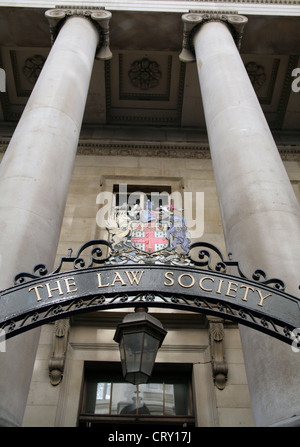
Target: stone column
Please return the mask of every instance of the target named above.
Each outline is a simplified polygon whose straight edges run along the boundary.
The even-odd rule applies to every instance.
[[[197,14],[188,14],[183,17],[185,25],[184,45],[181,60],[193,60],[193,55],[190,50],[194,48],[202,96],[211,153],[218,194],[227,249],[233,253],[233,258],[240,261],[242,269],[250,278],[255,269],[261,268],[271,277],[278,277],[287,283],[286,292],[299,297],[300,235],[300,211],[298,203],[269,128],[248,76],[236,45],[240,40],[242,29],[247,20],[244,16],[208,16]],[[300,426],[300,354],[293,353],[290,346],[246,327],[241,326],[240,330],[255,424],[259,426]]]
[[[55,22],[61,27],[40,75],[10,142],[0,167],[0,243],[1,263],[0,290],[12,286],[15,274],[22,271],[30,272],[37,263],[45,263],[51,272],[55,258],[70,180],[96,51],[100,39],[99,28],[103,19],[108,20],[110,13],[105,11],[87,14],[78,13],[68,16],[65,11],[53,10],[45,13],[53,26]],[[24,415],[39,336],[39,330],[34,330],[6,341],[6,352],[0,352],[0,426],[20,426]]]

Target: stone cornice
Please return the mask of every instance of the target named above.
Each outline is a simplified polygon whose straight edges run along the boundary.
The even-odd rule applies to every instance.
[[[84,139],[79,141],[77,153],[81,155],[118,156],[122,157],[129,156],[137,156],[157,158],[200,159],[210,159],[209,145],[205,142],[165,142],[151,141],[147,142],[141,141],[85,140]],[[282,143],[277,145],[282,160],[287,161],[300,161],[300,144],[284,144]],[[9,143],[10,138],[0,138],[0,153],[4,153]]]
[[[171,143],[149,142],[148,143],[142,142],[116,142],[104,141],[99,143],[91,142],[80,142],[78,146],[78,153],[84,155],[94,155],[117,156],[138,156],[160,158],[210,158],[210,154],[208,144],[202,143]]]
[[[57,2],[49,0],[48,1],[40,0],[20,0],[16,1],[10,0],[0,0],[0,6],[12,6],[21,7],[19,6],[36,7],[53,8],[55,4],[55,6],[61,8],[72,8],[97,9],[97,6],[93,6],[93,1],[91,4],[87,3],[83,8],[82,1],[71,0],[61,1],[59,5],[57,5]],[[300,0],[213,0],[202,0],[196,2],[200,4],[203,3],[215,5],[216,3],[223,4],[221,3],[232,4],[259,4],[282,5],[300,5]],[[104,6],[109,3],[112,6],[118,2],[115,2],[104,1],[100,4]],[[190,0],[181,0],[180,3],[190,3]],[[169,0],[169,3],[178,3],[175,1]]]
[[[210,159],[210,154],[208,143],[165,143],[151,142],[147,143],[143,142],[88,142],[80,141],[78,147],[78,153],[85,155],[127,156],[132,156],[175,158]],[[296,161],[300,161],[300,145],[279,145],[278,148],[280,154],[283,160]]]
[[[101,6],[112,11],[137,11],[168,12],[187,13],[194,9],[208,9],[215,10],[216,6],[222,10],[234,8],[239,14],[254,15],[260,14],[274,16],[300,16],[300,0],[217,0],[213,1],[209,0],[204,0],[200,1],[194,0],[165,0],[162,2],[159,0],[153,0],[150,2],[141,2],[138,0],[130,0],[126,3],[121,0],[108,0],[101,2]],[[46,9],[55,8],[58,4],[53,0],[1,0],[0,7],[4,6],[9,7],[27,7]],[[82,6],[82,1],[71,0],[59,1],[59,5],[66,8],[79,5]],[[95,2],[91,0],[91,5],[86,4],[92,8]]]
[[[300,4],[300,0],[215,0],[214,4],[215,3],[231,3],[236,4],[241,3],[260,4],[283,4],[287,5],[288,4],[292,5],[296,5]],[[212,3],[211,0],[201,0],[201,2]]]

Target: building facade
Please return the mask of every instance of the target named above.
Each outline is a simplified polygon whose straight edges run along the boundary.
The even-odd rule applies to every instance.
[[[262,269],[269,277],[284,280],[287,293],[299,299],[300,223],[300,59],[300,1],[172,1],[141,4],[137,2],[56,2],[21,1],[0,1],[1,66],[2,70],[0,132],[2,161],[0,166],[1,290],[12,287],[15,274],[32,271],[34,265],[45,264],[51,273],[63,257],[71,257],[86,241],[102,239],[116,242],[116,232],[110,231],[110,218],[122,205],[121,193],[126,190],[130,212],[138,204],[145,212],[148,199],[167,209],[172,205],[183,214],[187,223],[190,244],[202,241],[217,247],[226,259],[235,259],[249,279],[256,269]],[[299,354],[287,344],[259,331],[212,312],[189,312],[178,308],[149,306],[148,312],[159,319],[168,333],[158,352],[150,383],[137,386],[124,382],[118,344],[113,340],[117,325],[133,308],[119,305],[115,309],[79,312],[31,329],[7,340],[5,352],[1,352],[0,411],[1,426],[67,427],[149,423],[204,427],[299,426],[300,396],[296,378],[300,368]],[[141,253],[147,252],[145,234],[135,233]],[[133,277],[117,278],[125,296]],[[61,292],[57,284],[48,290],[48,296]],[[164,245],[156,245],[150,253],[160,253]],[[164,235],[157,235],[157,244],[165,244]],[[226,295],[234,294],[234,280]]]

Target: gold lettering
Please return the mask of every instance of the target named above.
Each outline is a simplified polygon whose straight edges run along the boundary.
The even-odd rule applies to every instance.
[[[178,281],[179,285],[185,288],[189,288],[193,286],[195,284],[195,280],[193,276],[187,273],[186,274],[182,274],[178,277]],[[181,281],[184,276],[186,276],[190,278],[191,278],[192,281],[190,285],[184,285]]]
[[[67,290],[67,294],[68,293],[76,292],[77,290],[76,283],[75,282],[74,277],[69,277],[71,278],[66,278],[64,279],[66,286]],[[75,286],[76,288],[76,289],[71,290],[70,287],[71,286]],[[69,282],[72,281],[74,282]]]
[[[222,278],[219,282],[219,285],[217,290],[216,293],[221,294],[221,288],[224,280]]]
[[[57,290],[59,291],[59,295],[63,295],[62,289],[60,283],[60,281],[58,280],[55,282],[57,283],[57,287],[55,288],[50,288],[50,283],[47,283],[45,284],[48,292],[48,298],[52,298],[53,296],[51,292]]]
[[[137,283],[135,284],[139,285],[141,279],[144,272],[145,271],[139,271],[141,272],[135,271],[125,271],[126,274],[129,280],[131,285],[134,283]],[[138,273],[140,273],[140,274],[139,278],[137,278]]]
[[[112,283],[112,286],[116,285],[115,284],[115,282],[121,282],[122,286],[126,286],[126,284],[123,280],[119,272],[115,272],[115,277]]]
[[[263,296],[261,292],[261,290],[257,289],[256,289],[258,293],[260,298],[260,302],[258,304],[259,306],[263,306],[263,301],[268,297],[273,295],[271,294],[267,294],[267,295],[263,297]]]
[[[238,286],[238,284],[234,282],[229,281],[228,284],[228,286],[227,291],[225,295],[231,297],[236,298],[236,295],[232,295],[228,292],[237,292],[237,289],[232,287],[233,286],[239,287]]]
[[[241,288],[245,288],[245,290],[246,288],[245,293],[242,299],[243,301],[247,301],[247,297],[249,289],[250,289],[254,292],[255,290],[251,287],[243,284],[239,287]]]
[[[102,283],[101,277],[101,273],[97,273],[98,281],[98,288],[107,287],[109,286],[109,283],[104,285]]]
[[[32,290],[34,290],[36,294],[37,300],[38,301],[42,300],[42,299],[39,293],[38,288],[43,288],[43,285],[36,285],[38,286],[34,286],[28,289],[28,293],[29,292]]]
[[[172,275],[173,277],[174,273],[170,271],[169,271],[165,273],[165,278],[169,280],[170,282],[171,283],[167,283],[165,280],[164,285],[166,286],[170,286],[174,285],[174,281],[172,277],[169,277],[169,275]]]
[[[208,292],[212,292],[212,289],[208,289],[204,287],[202,283],[203,283],[203,281],[207,279],[212,281],[213,282],[214,282],[214,278],[206,277],[202,277],[199,282],[199,285],[201,289]]]

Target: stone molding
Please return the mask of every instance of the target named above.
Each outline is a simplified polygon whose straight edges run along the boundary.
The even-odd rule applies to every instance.
[[[112,54],[109,47],[109,23],[112,16],[111,12],[106,10],[102,7],[89,9],[75,6],[68,8],[57,8],[48,10],[44,13],[49,23],[51,39],[51,44],[53,44],[61,28],[66,20],[71,17],[83,17],[91,21],[96,27],[99,33],[99,45],[96,52],[96,59],[101,60],[108,60],[112,58]]]
[[[232,3],[237,4],[241,3],[260,4],[269,4],[298,5],[300,4],[300,0],[215,0],[215,2],[226,3]],[[211,0],[202,0],[200,1],[210,3],[213,1]]]
[[[103,140],[101,141],[94,140],[86,141],[81,140],[78,145],[77,154],[81,155],[116,156],[137,156],[159,158],[175,158],[198,159],[210,159],[209,144],[204,142],[172,143],[167,143],[154,141],[152,142],[108,141]],[[281,144],[276,145],[283,161],[300,161],[300,144]],[[9,143],[10,138],[0,138],[0,153],[4,153]]]
[[[292,15],[300,4],[300,0],[214,0],[202,0],[201,3],[214,8],[217,4],[233,5],[239,8],[239,12],[244,14],[243,10],[251,11],[251,13],[256,13],[255,6],[256,6],[258,10],[270,15],[282,15],[282,13],[286,14],[286,6],[290,7]],[[102,5],[108,6],[112,10],[124,10],[130,11],[134,10],[147,11],[154,11],[183,12],[187,10],[194,3],[200,3],[195,0],[170,0],[163,2],[152,2],[149,4],[146,2],[142,3],[136,0],[131,0],[125,4],[126,3],[119,1],[115,2],[113,5],[109,2],[101,1]],[[17,4],[21,7],[34,7],[45,8],[45,0],[19,0]],[[76,4],[76,0],[68,0],[60,3],[60,7],[66,8],[71,4]],[[83,1],[78,1],[78,7],[81,7]],[[47,8],[51,7],[49,1],[47,5]]]
[[[78,146],[78,154],[87,155],[100,155],[123,156],[163,157],[178,158],[191,158],[210,159],[210,152],[208,143],[169,143],[151,142],[147,143],[141,142],[91,142],[89,143],[81,141]],[[284,160],[295,161],[300,161],[300,145],[279,145],[278,148],[279,152]]]
[[[136,156],[160,158],[181,158],[192,159],[194,158],[209,159],[210,155],[208,144],[197,143],[167,144],[155,142],[151,143],[136,143],[124,142],[112,143],[108,142],[96,143],[86,143],[79,143],[78,150],[78,154],[87,155],[123,156]]]
[[[184,24],[182,50],[178,58],[183,62],[195,62],[195,56],[193,40],[195,34],[203,24],[216,21],[225,23],[228,27],[238,48],[240,48],[244,27],[248,21],[247,17],[237,14],[230,14],[215,12],[198,13],[196,10],[182,16],[183,26]]]

